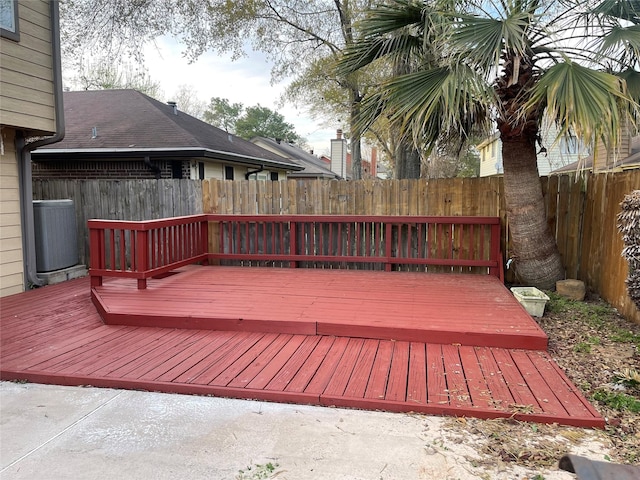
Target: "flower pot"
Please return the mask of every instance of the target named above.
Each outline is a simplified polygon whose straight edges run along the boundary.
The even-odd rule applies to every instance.
[[[545,293],[534,287],[512,287],[511,290],[515,297],[531,316],[542,317],[544,313],[546,302],[549,301],[549,297]]]

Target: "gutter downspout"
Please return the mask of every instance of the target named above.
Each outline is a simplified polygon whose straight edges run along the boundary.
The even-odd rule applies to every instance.
[[[29,285],[42,286],[44,282],[37,276],[36,262],[33,203],[31,159],[31,153],[34,149],[61,141],[64,137],[65,133],[63,98],[63,89],[61,69],[60,30],[59,19],[59,8],[58,1],[52,0],[50,4],[50,13],[52,21],[51,35],[52,45],[53,77],[53,84],[55,96],[55,132],[53,136],[44,138],[30,143],[26,143],[24,132],[16,133],[16,147],[20,164],[19,169],[22,212],[21,217],[23,228],[23,242],[25,282],[27,289]]]
[[[251,175],[259,173],[265,170],[264,165],[260,165],[260,166],[257,170],[251,171],[247,171],[247,173],[245,175],[245,179],[248,180]]]

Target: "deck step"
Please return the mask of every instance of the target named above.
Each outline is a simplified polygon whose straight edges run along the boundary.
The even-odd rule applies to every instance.
[[[104,285],[93,289],[92,298],[106,324],[116,325],[318,335],[326,335],[475,346],[547,350],[547,336],[498,279],[489,275],[435,274],[401,272],[190,266],[179,270],[176,275],[150,281],[147,290],[137,290],[131,280],[107,280]]]

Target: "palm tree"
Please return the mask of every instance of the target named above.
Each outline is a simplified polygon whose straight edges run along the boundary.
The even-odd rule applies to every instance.
[[[340,66],[345,72],[356,71],[380,61],[392,61],[400,56],[412,61],[411,73],[390,78],[376,87],[362,102],[362,122],[365,127],[380,114],[401,123],[406,131],[412,132],[414,141],[429,148],[445,137],[466,137],[473,128],[492,123],[497,126],[502,143],[505,195],[517,277],[521,282],[543,288],[554,288],[556,280],[564,278],[564,271],[555,241],[547,223],[538,171],[536,150],[540,140],[540,127],[543,114],[556,121],[560,137],[571,134],[594,144],[600,139],[607,148],[617,143],[622,124],[637,112],[640,89],[638,66],[640,47],[640,0],[392,0],[372,10],[359,26],[360,38],[345,54]]]

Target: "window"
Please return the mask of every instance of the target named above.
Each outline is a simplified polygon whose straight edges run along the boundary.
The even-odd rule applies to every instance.
[[[562,137],[560,145],[562,155],[563,154],[578,154],[578,141],[576,137],[570,134]]]
[[[182,161],[176,160],[172,160],[171,162],[172,178],[175,179],[183,179]]]
[[[18,21],[18,5],[17,0],[0,0],[0,36],[16,41],[20,41]]]
[[[205,179],[205,166],[204,162],[198,162],[198,179],[203,180]]]
[[[278,181],[279,179],[279,177],[278,172],[272,172],[271,171],[270,176],[271,181]]]
[[[234,168],[231,166],[225,166],[225,179],[228,180],[234,180]]]

